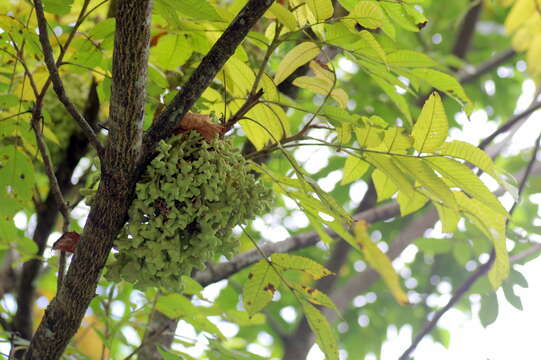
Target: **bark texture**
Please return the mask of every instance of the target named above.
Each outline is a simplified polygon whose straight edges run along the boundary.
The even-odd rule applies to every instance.
[[[151,0],[125,0],[118,2],[118,11],[113,62],[113,82],[110,113],[111,126],[102,164],[102,179],[79,244],[61,290],[49,305],[25,355],[25,359],[54,360],[60,358],[70,340],[76,332],[90,302],[94,296],[99,276],[109,253],[116,235],[124,223],[136,180],[135,175],[141,151],[141,133],[144,107],[150,24]]]

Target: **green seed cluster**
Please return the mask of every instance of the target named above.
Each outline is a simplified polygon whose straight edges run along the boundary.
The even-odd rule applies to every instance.
[[[173,137],[158,144],[158,154],[147,168],[146,172],[136,187],[136,196],[129,211],[129,218],[115,243],[118,252],[113,263],[109,265],[108,277],[113,280],[123,279],[143,289],[149,286],[159,286],[171,291],[182,290],[181,275],[191,275],[193,268],[203,269],[205,263],[221,255],[230,256],[235,253],[238,245],[237,240],[231,236],[233,227],[267,211],[270,205],[271,193],[249,173],[247,163],[238,151],[228,141],[218,140],[208,143],[197,133],[193,131],[188,134]]]

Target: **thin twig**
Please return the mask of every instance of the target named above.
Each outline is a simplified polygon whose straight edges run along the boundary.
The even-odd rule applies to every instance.
[[[98,139],[93,129],[90,125],[84,118],[66,94],[62,81],[59,74],[57,64],[54,59],[52,47],[48,38],[47,23],[44,13],[43,6],[41,0],[34,0],[39,31],[39,38],[42,46],[44,57],[53,85],[53,87],[59,99],[65,107],[66,109],[79,125],[91,144],[95,147],[100,158],[103,152],[103,146]]]

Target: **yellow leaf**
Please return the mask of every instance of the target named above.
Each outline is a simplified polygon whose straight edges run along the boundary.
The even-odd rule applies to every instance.
[[[319,346],[322,352],[324,353],[327,360],[339,360],[338,351],[338,347],[335,332],[331,327],[328,321],[325,317],[319,310],[309,303],[305,301],[301,302],[308,323],[316,338],[316,342]]]
[[[412,131],[412,135],[414,139],[414,147],[421,153],[431,153],[437,150],[444,142],[448,134],[448,121],[439,95],[435,92],[433,92],[425,103],[415,124]]]
[[[352,10],[349,16],[359,23],[362,26],[369,29],[374,29],[382,27],[384,23],[388,21],[386,16],[384,12],[381,8],[378,3],[370,1],[359,1],[355,7]]]
[[[297,29],[297,22],[294,15],[289,10],[279,3],[275,2],[271,6],[268,11],[273,15],[283,24],[290,30],[292,31]]]
[[[374,184],[376,190],[377,196],[377,202],[380,202],[389,198],[398,191],[398,188],[393,181],[380,170],[376,168],[372,173],[372,180]]]
[[[454,195],[460,207],[466,214],[488,238],[492,240],[496,256],[494,263],[489,271],[488,278],[494,289],[497,289],[508,276],[510,268],[509,262],[509,258],[506,246],[506,221],[504,216],[495,212],[489,207],[477,200],[469,198],[461,192],[454,191]]]
[[[311,11],[314,15],[317,21],[321,21],[330,18],[333,14],[334,10],[332,4],[332,0],[307,0],[306,3]]]
[[[315,280],[334,274],[334,273],[327,269],[322,265],[308,258],[301,256],[282,253],[276,253],[271,256],[271,260],[273,264],[282,268],[285,270],[294,270],[301,271],[311,276]]]
[[[409,304],[408,298],[406,294],[403,290],[400,284],[399,278],[393,267],[391,262],[387,256],[378,248],[376,244],[372,242],[367,231],[367,223],[364,221],[357,221],[354,226],[355,238],[360,245],[365,258],[370,267],[371,267],[378,272],[389,289],[397,302],[402,305]]]
[[[282,82],[298,68],[308,62],[314,58],[320,53],[320,49],[317,44],[310,42],[303,42],[295,47],[290,51],[286,55],[279,65],[276,73],[274,79],[276,86]]]
[[[345,185],[350,183],[362,177],[366,172],[369,168],[369,164],[361,159],[357,156],[350,155],[346,160],[345,165],[343,171],[343,177],[340,185]]]
[[[272,299],[280,284],[280,277],[274,268],[268,264],[266,260],[261,260],[250,268],[247,281],[245,283],[243,289],[243,303],[245,308],[251,316],[253,315],[265,307]]]
[[[347,94],[343,89],[339,88],[336,88],[331,91],[330,96],[337,102],[340,107],[344,108],[348,107],[347,106],[349,98]]]

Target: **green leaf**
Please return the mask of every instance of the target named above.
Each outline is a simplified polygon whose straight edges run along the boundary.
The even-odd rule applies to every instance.
[[[200,283],[193,279],[193,278],[186,276],[182,276],[183,289],[183,293],[191,295],[200,293],[203,289],[203,288]]]
[[[313,13],[317,21],[325,20],[329,18],[333,15],[334,9],[333,10],[332,0],[306,0],[306,3],[311,12]]]
[[[388,63],[386,55],[384,50],[374,36],[369,32],[365,30],[362,30],[359,35],[361,36],[363,44],[368,46],[386,66]]]
[[[369,168],[370,166],[368,163],[360,159],[358,156],[350,155],[346,160],[343,171],[343,175],[341,185],[345,185],[357,180],[363,176]]]
[[[450,252],[453,247],[453,239],[433,238],[420,238],[413,243],[424,253],[435,255],[433,254],[440,254]]]
[[[387,54],[387,61],[390,66],[409,67],[432,67],[437,66],[437,63],[425,54],[416,51],[410,50],[398,50]]]
[[[428,191],[428,195],[453,209],[458,210],[458,206],[451,191],[441,178],[437,176],[434,172],[426,163],[423,159],[415,157],[400,157],[396,156],[393,160],[403,171],[411,176],[423,187]]]
[[[321,78],[305,76],[299,76],[293,81],[293,85],[302,88],[306,89],[318,94],[326,95],[330,93],[333,84],[328,82]]]
[[[499,310],[498,301],[497,297],[495,292],[489,292],[491,293],[482,295],[481,300],[481,307],[479,312],[479,316],[482,326],[486,327],[494,322],[497,318]]]
[[[321,350],[325,355],[327,360],[339,360],[338,351],[338,346],[336,336],[328,321],[319,310],[309,303],[303,300],[301,303],[307,320],[310,327],[314,333],[316,338],[316,342],[319,346]]]
[[[292,31],[298,28],[296,20],[294,15],[286,8],[278,2],[274,2],[271,6],[268,11],[273,15],[283,24],[290,30]]]
[[[401,216],[405,216],[415,212],[425,206],[429,199],[424,195],[417,191],[414,194],[413,198],[409,198],[405,196],[402,192],[399,192],[397,196],[397,201],[400,207]]]
[[[320,53],[320,49],[317,44],[310,42],[303,42],[295,47],[287,53],[279,65],[276,73],[274,79],[275,84],[278,85],[282,82],[293,73],[296,69],[305,64],[314,58]]]
[[[14,199],[20,204],[24,204],[32,199],[33,189],[35,185],[34,172],[34,168],[31,162],[21,149],[11,145],[0,147],[0,198],[4,197],[9,197]]]
[[[419,81],[423,81],[448,95],[465,107],[466,113],[470,114],[473,109],[473,104],[458,81],[454,77],[436,70],[423,68],[424,69],[414,69],[410,71]]]
[[[431,153],[437,150],[444,142],[448,134],[448,121],[439,95],[435,92],[433,92],[425,103],[417,120],[413,128],[412,133],[414,140],[414,147],[421,153]]]
[[[391,156],[383,154],[371,153],[366,153],[365,156],[366,161],[373,165],[391,179],[391,180],[396,186],[400,191],[404,192],[404,195],[410,198],[413,198],[415,190],[413,186],[412,182],[395,164],[392,160]]]
[[[511,305],[517,309],[522,311],[523,309],[521,298],[517,295],[515,293],[513,288],[513,284],[508,284],[510,283],[505,282],[502,287],[503,289],[504,295],[506,299]]]
[[[72,4],[73,4],[73,0],[43,0],[43,3],[44,11],[51,13],[52,13],[59,15],[65,15],[70,13]]]
[[[164,70],[177,70],[178,67],[182,65],[188,60],[192,53],[192,49],[189,41],[184,34],[168,34],[161,37],[160,38],[157,45],[151,48],[150,55],[150,59],[152,63],[160,67]]]
[[[465,160],[490,175],[498,181],[499,177],[496,172],[494,163],[493,162],[489,155],[482,150],[475,146],[465,142],[456,140],[454,141],[444,143],[439,150],[438,153]]]
[[[245,283],[243,289],[243,303],[245,308],[251,316],[253,315],[265,307],[272,299],[275,292],[279,287],[280,283],[280,277],[274,268],[268,264],[267,260],[261,260],[250,268],[247,281]]]
[[[467,262],[471,259],[472,255],[472,250],[471,252],[470,246],[466,241],[462,240],[457,240],[454,245],[452,251],[453,251],[453,255],[458,264],[462,265],[460,266],[465,266]]]
[[[379,169],[375,169],[372,173],[372,180],[374,184],[376,190],[377,196],[377,202],[383,201],[389,198],[398,191],[398,188],[392,180]],[[409,201],[409,198],[406,199]]]
[[[384,12],[381,8],[378,3],[370,1],[359,1],[355,7],[353,8],[348,17],[352,18],[356,21],[362,26],[369,29],[376,29],[381,27],[388,21],[386,16]]]
[[[470,196],[476,198],[504,216],[508,215],[507,211],[496,197],[477,176],[473,173],[471,169],[464,165],[454,160],[443,157],[431,157],[426,159],[438,173],[455,185],[460,188]]]
[[[17,96],[10,94],[3,94],[1,95],[0,96],[0,108],[3,109],[7,109],[18,105],[20,100]]]
[[[271,256],[271,260],[273,264],[282,268],[285,270],[296,270],[301,271],[310,276],[314,279],[318,279],[334,274],[322,265],[308,258],[300,256],[287,254],[283,253],[276,253]]]
[[[167,5],[176,10],[187,17],[198,20],[212,20],[217,21],[222,19],[218,14],[213,6],[206,0],[157,0],[157,3],[163,3]]]
[[[160,296],[156,303],[156,309],[171,318],[177,318],[190,316],[198,312],[197,308],[194,306],[188,298],[182,295],[178,294],[170,294],[168,295]]]
[[[409,304],[408,297],[401,287],[399,278],[393,267],[391,262],[387,256],[378,248],[376,244],[372,242],[367,231],[367,223],[363,221],[357,221],[354,226],[355,239],[360,245],[365,259],[369,266],[378,272],[397,302],[402,305]]]
[[[434,203],[438,213],[439,218],[442,223],[442,232],[452,233],[456,231],[457,225],[460,218],[460,214],[456,209],[452,209],[446,206],[436,203]]]

